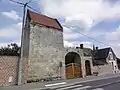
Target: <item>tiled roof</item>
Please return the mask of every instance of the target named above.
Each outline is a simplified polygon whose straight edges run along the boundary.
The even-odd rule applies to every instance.
[[[28,14],[30,18],[34,23],[36,23],[49,27],[57,29],[61,31],[63,31],[63,29],[61,25],[58,21],[57,19],[54,19],[47,16],[36,13],[28,10],[27,12],[27,16]]]

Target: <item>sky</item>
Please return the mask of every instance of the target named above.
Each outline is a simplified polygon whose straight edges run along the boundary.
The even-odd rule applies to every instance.
[[[96,46],[98,46],[100,48],[112,47],[112,48],[118,57],[120,57],[120,0],[31,0],[33,1],[29,3],[29,7],[30,6],[34,8],[42,14],[46,15],[53,18],[57,18],[63,27],[64,46],[67,47],[72,47],[80,45],[82,43],[83,43],[85,48],[86,47],[92,48],[93,44]],[[2,46],[6,46],[6,45],[11,43],[14,42],[20,45],[21,31],[22,24],[23,8],[22,6],[11,2],[8,0],[0,0],[0,47]],[[27,2],[29,0],[15,0],[23,3]],[[98,41],[95,41],[87,37],[90,37],[96,40]],[[80,33],[84,34],[86,36],[81,35]]]

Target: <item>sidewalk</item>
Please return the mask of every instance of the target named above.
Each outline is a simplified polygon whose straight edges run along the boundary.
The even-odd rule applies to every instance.
[[[44,82],[30,83],[25,84],[20,86],[15,86],[7,87],[3,87],[3,90],[28,90],[36,88],[44,88],[45,86],[45,85],[57,83],[65,82],[69,84],[70,83],[80,83],[92,81],[103,79],[114,78],[115,77],[119,77],[120,75],[120,73],[116,73],[118,74],[111,74],[107,75],[109,74],[98,76],[90,76],[82,78],[71,79],[67,80],[60,80],[54,81]]]

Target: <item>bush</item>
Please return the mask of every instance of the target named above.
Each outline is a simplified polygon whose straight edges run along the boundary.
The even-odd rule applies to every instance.
[[[11,44],[6,47],[4,47],[0,48],[0,55],[13,56],[19,56],[20,54],[20,48],[16,43],[12,43],[14,44]]]

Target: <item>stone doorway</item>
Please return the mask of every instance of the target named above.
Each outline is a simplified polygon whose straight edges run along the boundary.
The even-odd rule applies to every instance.
[[[88,60],[86,60],[85,63],[86,75],[86,76],[91,75],[91,68],[90,61]]]
[[[81,59],[78,53],[74,52],[70,52],[66,54],[65,58],[65,62],[66,70],[65,68],[66,72],[66,78],[68,79],[73,78],[77,78],[82,77],[82,73],[81,64]]]

